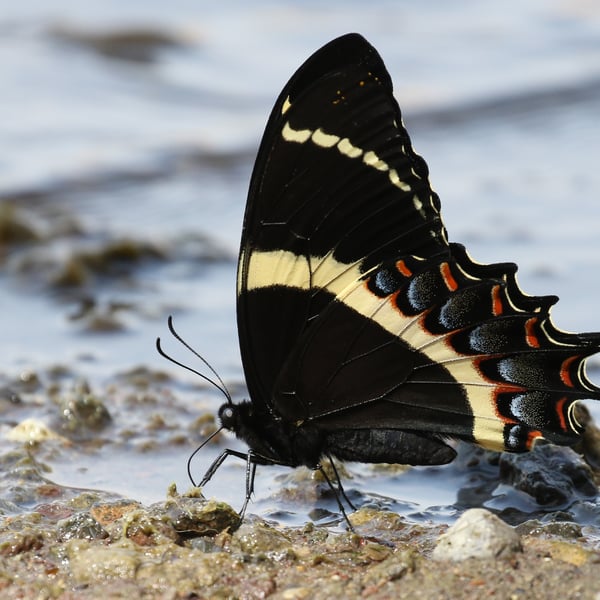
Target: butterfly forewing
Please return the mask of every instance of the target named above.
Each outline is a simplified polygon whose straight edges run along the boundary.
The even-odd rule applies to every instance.
[[[431,191],[425,162],[413,152],[392,92],[391,80],[377,52],[359,35],[349,35],[322,48],[294,75],[282,93],[271,114],[254,169],[244,223],[238,278],[238,321],[241,349],[248,386],[254,401],[271,405],[274,384],[287,357],[311,322],[344,287],[353,285],[365,272],[387,259],[406,253],[427,256],[447,250],[436,195]]]

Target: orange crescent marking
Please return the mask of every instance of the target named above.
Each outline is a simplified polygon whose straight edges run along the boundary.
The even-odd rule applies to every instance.
[[[458,284],[453,276],[449,265],[446,261],[440,264],[440,271],[443,279],[446,286],[450,291],[454,291],[458,288]]]
[[[562,363],[560,373],[560,377],[562,381],[566,386],[570,387],[574,387],[570,372],[570,368],[572,363],[580,357],[576,355],[577,356],[572,356],[568,358]]]
[[[498,316],[503,314],[504,309],[502,301],[500,294],[501,286],[496,284],[492,289],[492,311],[494,316]]]
[[[531,430],[527,436],[526,447],[529,451],[533,445],[535,439],[542,437],[542,433],[538,430]]]
[[[397,299],[400,293],[400,291],[398,290],[389,295],[388,298],[387,298],[393,310],[402,316],[404,316],[404,314],[400,308],[397,303]]]
[[[396,262],[396,266],[399,272],[406,277],[408,277],[412,276],[412,272],[407,266],[404,260],[400,260]]]
[[[562,397],[556,404],[556,410],[560,425],[564,432],[569,430],[566,420],[564,412],[564,406],[567,400],[567,397]]]
[[[533,348],[539,348],[540,344],[539,340],[534,330],[534,327],[537,321],[537,317],[532,317],[526,321],[525,326],[525,333],[526,341],[529,346]]]

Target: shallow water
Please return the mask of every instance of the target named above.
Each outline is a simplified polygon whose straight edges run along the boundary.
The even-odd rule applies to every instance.
[[[43,457],[56,483],[109,490],[150,502],[162,498],[170,481],[187,488],[185,461],[202,436],[184,427],[205,411],[215,412],[221,399],[157,355],[153,340],[161,335],[168,349],[188,364],[194,361],[167,336],[166,317],[173,313],[177,327],[235,389],[243,389],[234,310],[235,260],[249,175],[266,118],[283,84],[300,63],[324,42],[346,31],[359,30],[379,49],[389,69],[415,148],[427,159],[451,239],[465,243],[477,261],[517,261],[522,285],[527,293],[560,295],[553,314],[558,327],[571,330],[600,330],[598,269],[600,265],[599,149],[600,97],[600,8],[590,2],[526,1],[486,7],[465,1],[417,6],[388,1],[367,6],[359,2],[302,3],[262,2],[204,6],[181,0],[169,4],[53,1],[42,4],[28,0],[0,10],[0,65],[3,75],[0,129],[0,202],[12,206],[39,237],[35,243],[0,247],[1,330],[5,349],[1,377],[8,387],[28,372],[39,373],[43,387],[22,394],[25,407],[2,406],[4,434],[20,418],[32,415],[51,422],[57,407],[38,405],[52,365],[65,365],[70,373],[60,381],[63,392],[83,377],[104,400],[115,421],[102,448],[92,451],[78,446]],[[401,513],[451,519],[458,490],[470,478],[467,468],[416,469],[405,475],[383,476],[377,470],[352,466],[352,486],[368,497],[402,498]],[[118,375],[138,366],[167,371],[174,380],[149,386],[153,395],[172,390],[177,406],[163,408],[158,404],[124,408],[107,390],[121,384]],[[124,237],[134,241],[140,255],[100,265],[75,286],[56,285],[73,255],[99,252]],[[286,469],[260,469],[254,511],[292,521],[278,511],[296,509],[273,501]],[[218,473],[207,492],[239,506],[242,498],[243,466],[233,462]],[[174,431],[156,433],[154,449],[148,420],[161,410],[186,439],[173,443]],[[211,447],[194,463],[199,472],[223,446]],[[127,426],[139,431],[139,441],[121,443],[120,432]],[[590,362],[590,376],[599,382],[600,358]],[[115,43],[116,33],[127,31],[124,42]]]

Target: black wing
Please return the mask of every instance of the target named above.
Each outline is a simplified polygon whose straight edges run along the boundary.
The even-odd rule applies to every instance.
[[[599,334],[568,334],[555,329],[548,314],[556,297],[528,297],[517,286],[514,264],[480,265],[472,261],[461,246],[448,244],[424,161],[413,152],[393,95],[390,78],[378,54],[362,37],[352,34],[331,42],[308,60],[291,79],[275,105],[260,149],[251,184],[244,225],[238,278],[238,318],[242,356],[251,399],[260,409],[268,409],[289,422],[311,422],[328,431],[351,428],[397,429],[467,439],[493,449],[525,450],[541,435],[559,443],[573,443],[580,429],[572,410],[577,399],[600,398],[600,391],[585,378],[585,358],[599,350]]]
[[[341,288],[363,271],[394,255],[413,254],[426,256],[449,251],[439,214],[439,203],[428,182],[428,170],[424,161],[413,152],[393,95],[391,80],[377,51],[358,34],[349,34],[331,42],[308,59],[287,84],[274,106],[260,147],[251,182],[244,223],[238,272],[238,327],[245,374],[252,402],[272,407],[275,381],[302,333]]]
[[[326,307],[298,341],[281,372],[274,394],[277,409],[288,422],[315,422],[323,430],[356,429],[398,429],[437,436],[461,438],[495,450],[524,451],[540,436],[560,444],[573,444],[581,430],[574,413],[575,401],[586,398],[600,399],[600,391],[585,376],[585,360],[599,350],[600,334],[569,334],[554,328],[548,311],[558,298],[526,296],[517,286],[514,264],[479,265],[470,259],[461,245],[451,244],[451,257],[436,256],[426,260],[408,257],[378,266]]]

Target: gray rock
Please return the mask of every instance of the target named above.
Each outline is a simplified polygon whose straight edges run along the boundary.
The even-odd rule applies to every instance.
[[[596,496],[598,491],[594,482],[594,477],[590,468],[581,457],[570,448],[558,446],[547,443],[537,443],[532,452],[521,454],[503,453],[500,457],[500,474],[501,480],[530,495],[540,504],[546,506],[563,506],[578,498],[587,498]]]
[[[486,509],[475,508],[466,511],[445,533],[441,535],[433,552],[433,558],[437,560],[446,560],[459,561],[471,558],[487,558],[508,557],[521,550],[520,538],[515,530]]]

